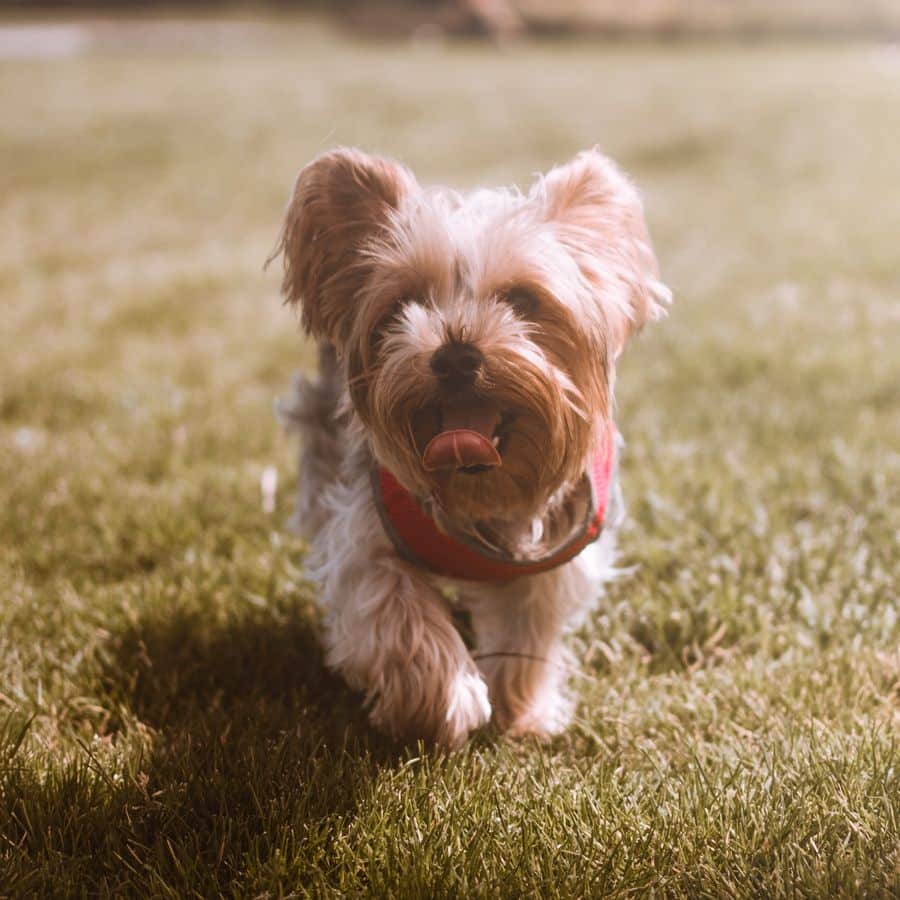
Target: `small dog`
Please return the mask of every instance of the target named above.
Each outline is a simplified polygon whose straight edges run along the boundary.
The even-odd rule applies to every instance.
[[[600,595],[603,582],[613,576],[614,533],[621,511],[615,479],[616,432],[612,422],[615,363],[630,335],[662,313],[672,297],[659,276],[636,189],[609,159],[592,149],[539,178],[530,190],[478,190],[464,195],[445,188],[423,189],[405,166],[348,148],[319,155],[297,177],[275,255],[284,257],[284,301],[300,306],[303,326],[319,342],[320,372],[317,381],[299,381],[283,416],[303,434],[297,522],[311,540],[310,571],[321,586],[327,664],[365,695],[373,724],[400,741],[420,739],[454,748],[491,719],[502,732],[547,735],[564,729],[574,709],[564,676],[570,664],[561,639]],[[471,652],[453,621],[460,608],[469,616],[474,646]]]

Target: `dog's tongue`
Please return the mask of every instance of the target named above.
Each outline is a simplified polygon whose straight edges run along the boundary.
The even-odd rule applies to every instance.
[[[479,466],[491,467],[501,465],[501,457],[492,440],[493,434],[500,417],[498,412],[493,405],[477,401],[456,401],[443,406],[442,419],[443,430],[429,441],[423,453],[422,462],[426,471],[451,470]]]

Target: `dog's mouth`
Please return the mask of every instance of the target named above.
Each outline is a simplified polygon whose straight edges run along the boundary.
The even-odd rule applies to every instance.
[[[508,430],[513,418],[512,413],[503,413],[496,403],[480,398],[467,397],[448,399],[428,409],[424,415],[431,420],[429,431],[432,435],[425,445],[421,456],[423,467],[427,472],[459,472],[466,475],[477,475],[502,465],[504,451],[508,437]]]

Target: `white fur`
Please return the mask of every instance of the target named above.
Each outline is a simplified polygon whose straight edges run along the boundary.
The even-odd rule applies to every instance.
[[[570,562],[550,571],[501,584],[446,581],[402,559],[386,533],[375,505],[370,476],[373,463],[386,466],[445,530],[471,535],[524,560],[559,545],[578,526],[579,488],[598,439],[611,425],[615,361],[631,333],[662,314],[671,297],[659,278],[637,190],[613,164],[594,149],[540,177],[530,191],[422,189],[404,166],[354,150],[336,149],[311,162],[299,175],[278,246],[285,260],[284,297],[301,308],[305,329],[321,342],[320,376],[315,382],[299,379],[282,415],[304,438],[296,521],[311,540],[310,571],[321,587],[326,662],[364,695],[374,724],[400,740],[423,738],[454,748],[490,719],[509,734],[554,734],[569,723],[575,703],[567,688],[572,662],[563,640],[602,593],[604,583],[614,576],[615,534],[623,508],[614,482],[602,536]],[[499,409],[491,433],[503,464],[437,476],[423,465],[424,448],[463,403]],[[469,384],[453,386],[438,370],[435,353],[450,344],[467,344],[479,354]],[[476,646],[471,653],[454,625],[450,596],[471,615]]]
[[[321,584],[321,601],[324,611],[326,662],[341,673],[352,687],[365,693],[373,723],[397,738],[414,738],[420,733],[448,746],[458,746],[472,730],[488,722],[491,712],[487,687],[452,621],[450,606],[428,574],[399,558],[383,528],[374,504],[366,451],[358,445],[348,456],[339,477],[320,494],[323,485],[307,480],[300,483],[299,508],[311,508],[313,494],[319,496],[328,514],[325,525],[311,534],[310,575]]]
[[[553,735],[566,728],[575,705],[566,685],[573,662],[563,642],[566,632],[579,624],[602,592],[602,585],[615,575],[615,528],[621,519],[615,488],[603,535],[572,561],[554,570],[501,585],[454,581],[433,575],[402,560],[384,530],[374,502],[370,476],[370,458],[362,428],[341,426],[348,450],[338,470],[320,431],[332,432],[301,410],[319,396],[316,385],[297,377],[293,400],[285,404],[304,433],[306,451],[302,456],[297,509],[305,512],[297,523],[312,545],[308,561],[309,575],[319,583],[327,664],[342,675],[351,687],[364,693],[373,724],[400,740],[426,734],[448,747],[459,747],[470,733],[492,719],[511,734]],[[470,613],[477,643],[471,654],[453,624],[446,587],[456,590],[459,604]]]

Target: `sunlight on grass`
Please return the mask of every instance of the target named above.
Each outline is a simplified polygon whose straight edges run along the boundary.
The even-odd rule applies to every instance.
[[[0,281],[5,328],[0,333],[0,894],[22,895],[619,896],[642,891],[667,896],[888,895],[900,890],[900,610],[900,283],[897,124],[900,61],[879,47],[545,44],[496,52],[482,46],[367,45],[295,23],[245,52],[222,56],[159,51],[1,64]],[[356,698],[322,668],[314,600],[302,570],[303,547],[286,533],[296,448],[278,430],[271,407],[293,372],[315,358],[277,297],[278,272],[263,272],[293,175],[314,153],[339,141],[402,156],[423,178],[461,185],[518,181],[597,142],[620,160],[642,186],[665,277],[677,294],[671,318],[636,341],[619,372],[619,421],[628,443],[622,473],[631,515],[621,541],[633,574],[615,584],[575,643],[583,664],[576,726],[551,744],[496,742],[487,734],[450,758],[395,748],[369,730]],[[280,472],[274,513],[264,512],[259,481],[269,465]]]

